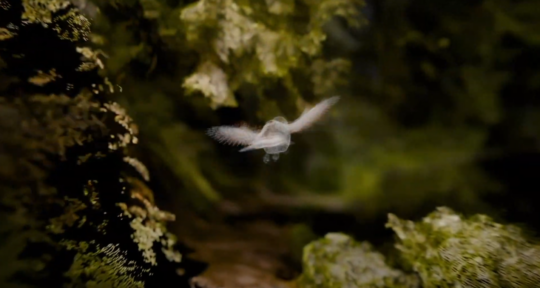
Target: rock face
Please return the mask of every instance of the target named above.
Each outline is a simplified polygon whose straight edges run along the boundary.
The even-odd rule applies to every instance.
[[[97,74],[104,68],[100,53],[84,46],[90,34],[90,22],[68,1],[23,0],[19,1],[0,1],[0,185],[1,211],[0,231],[5,238],[0,247],[3,263],[0,269],[0,287],[150,287],[161,282],[178,287],[187,287],[187,274],[179,275],[183,260],[173,236],[165,229],[165,223],[176,219],[173,214],[160,210],[153,201],[152,192],[143,183],[150,178],[144,165],[128,153],[127,148],[138,143],[138,129],[124,109],[116,103],[105,100],[105,95],[115,92],[115,88],[108,79]]]
[[[420,287],[418,279],[413,275],[407,275],[399,270],[392,268],[385,263],[385,259],[383,255],[375,251],[369,243],[365,242],[357,242],[347,235],[339,233],[329,233],[322,239],[312,242],[304,248],[303,263],[304,270],[302,275],[298,280],[299,286],[305,288],[318,287],[341,288],[354,288],[398,287],[402,288],[409,287]]]
[[[421,277],[424,287],[510,287],[515,288],[533,287],[540,283],[540,246],[526,239],[518,227],[511,225],[503,225],[495,222],[485,215],[478,215],[468,218],[462,216],[447,208],[440,208],[417,223],[402,220],[391,214],[387,226],[393,229],[399,238],[399,242],[396,246],[401,252],[403,258]]]
[[[356,242],[345,234],[327,234],[325,238],[313,242],[305,247],[303,258],[303,274],[297,280],[299,287],[461,287],[469,288],[486,287],[509,287],[516,288],[535,287],[540,281],[540,246],[528,240],[516,226],[498,224],[485,215],[478,215],[468,218],[462,216],[445,207],[441,207],[418,222],[402,220],[390,213],[388,225],[397,235],[400,264],[414,272],[408,275],[387,265],[382,254],[374,251],[371,245],[365,242]]]

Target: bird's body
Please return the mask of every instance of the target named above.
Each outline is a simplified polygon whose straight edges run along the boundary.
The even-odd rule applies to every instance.
[[[291,142],[291,134],[299,132],[311,126],[325,114],[331,106],[338,102],[339,98],[337,96],[325,100],[321,102],[314,107],[305,111],[301,116],[292,123],[288,123],[284,117],[279,116],[267,122],[260,132],[245,126],[238,127],[230,126],[221,126],[213,127],[208,130],[207,134],[219,142],[231,145],[240,145],[247,146],[239,151],[244,152],[259,149],[264,149],[266,153],[264,160],[265,164],[269,162],[271,157],[276,162],[279,158],[279,154],[286,152]]]

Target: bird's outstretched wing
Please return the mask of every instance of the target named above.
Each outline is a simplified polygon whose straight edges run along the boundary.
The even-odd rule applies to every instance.
[[[308,110],[304,111],[304,113],[297,119],[293,122],[289,124],[289,129],[291,133],[299,132],[308,128],[314,124],[318,120],[335,104],[339,101],[340,97],[336,96],[325,100],[321,102],[312,108]]]
[[[246,126],[234,127],[236,126],[215,126],[217,127],[212,127],[207,130],[207,135],[208,135],[217,141],[223,144],[232,145],[236,146],[239,145],[247,146],[252,144],[258,134],[259,133]]]

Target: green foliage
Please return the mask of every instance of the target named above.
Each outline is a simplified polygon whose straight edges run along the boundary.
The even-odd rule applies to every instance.
[[[505,104],[504,93],[509,97],[523,93],[535,95],[535,73],[511,74],[522,50],[531,51],[538,44],[537,19],[530,15],[535,1],[524,1],[512,6],[509,1],[460,1],[438,5],[422,0],[402,2],[380,1],[371,6],[356,0],[324,1],[259,1],[229,0],[194,1],[122,0],[73,1],[93,18],[91,41],[95,53],[87,57],[91,65],[108,65],[99,71],[114,83],[104,88],[120,91],[113,96],[137,122],[144,138],[138,155],[152,170],[159,171],[152,179],[174,193],[181,189],[190,197],[216,201],[231,194],[248,194],[263,187],[277,193],[300,194],[328,194],[364,219],[374,219],[390,211],[411,217],[426,206],[445,204],[468,211],[488,211],[481,199],[485,195],[501,188],[478,164],[506,153],[505,147],[486,147],[495,130],[502,126],[513,148],[539,150],[530,143],[539,139],[530,123],[540,115],[534,107],[526,113]],[[288,153],[266,173],[255,161],[258,152],[239,154],[232,148],[217,149],[202,132],[210,126],[242,121],[258,126],[278,114],[292,120],[310,103],[337,93],[344,95],[327,122],[296,138]],[[367,24],[362,8],[376,10],[374,20]],[[356,209],[357,203],[367,203],[363,209]],[[52,75],[51,71],[43,70],[42,74]]]
[[[534,287],[540,280],[540,246],[526,237],[517,226],[500,224],[481,214],[466,218],[445,207],[441,207],[417,222],[400,219],[391,213],[387,225],[396,233],[398,240],[395,246],[398,250],[401,267],[409,267],[415,274],[406,274],[387,265],[383,255],[373,250],[372,246],[366,242],[356,242],[349,236],[338,233],[330,233],[323,238],[312,242],[304,247],[303,262],[303,274],[297,280],[299,287],[461,287],[469,288],[484,287],[510,287],[515,288]]]
[[[211,107],[238,105],[232,94],[247,84],[258,87],[254,92],[261,96],[265,95],[262,85],[273,79],[279,79],[287,89],[288,94],[296,98],[301,96],[294,82],[292,72],[297,71],[311,75],[310,66],[314,58],[323,61],[320,57],[322,45],[327,36],[322,27],[334,16],[342,16],[353,26],[358,27],[362,22],[357,9],[364,4],[362,0],[322,1],[267,1],[263,3],[255,1],[241,1],[227,0],[209,1],[203,0],[192,4],[181,11],[181,18],[186,26],[186,39],[199,52],[200,63],[195,73],[185,79],[184,86],[190,91],[199,91],[211,99]],[[335,71],[346,69],[348,65],[347,60],[333,61],[330,65],[339,67]],[[325,93],[323,89],[315,89],[316,92]],[[324,66],[324,62],[317,65]]]
[[[100,52],[84,46],[89,34],[89,21],[68,1],[23,1],[0,6],[0,27],[4,32],[0,42],[0,54],[5,64],[1,72],[2,86],[0,93],[0,158],[2,165],[0,172],[0,199],[2,205],[0,231],[6,239],[1,242],[0,251],[4,264],[0,270],[0,282],[3,287],[42,287],[44,283],[56,287],[144,287],[151,284],[152,276],[166,277],[177,276],[175,270],[182,258],[175,246],[177,239],[166,230],[165,223],[175,219],[174,215],[159,209],[153,201],[152,193],[140,179],[149,180],[149,174],[144,164],[131,156],[127,148],[138,143],[138,128],[120,105],[104,99],[115,90],[107,78],[98,77],[97,71],[104,68]],[[39,39],[41,45],[31,45],[34,39]]]
[[[447,208],[438,208],[436,212],[431,213],[421,221],[416,223],[399,219],[394,215],[390,213],[387,226],[393,229],[400,241],[396,246],[401,252],[403,260],[411,265],[421,278],[424,287],[524,287],[531,287],[540,282],[540,246],[527,239],[518,228],[512,225],[503,225],[495,222],[485,215],[478,215],[468,218],[458,214]]]
[[[141,269],[131,263],[122,255],[122,251],[117,248],[118,245],[109,244],[108,246],[101,248],[97,245],[96,252],[90,252],[83,242],[78,244],[83,247],[77,247],[72,244],[67,246],[69,250],[74,249],[78,252],[75,257],[72,265],[67,273],[72,282],[69,287],[144,287],[144,282],[135,280],[132,275],[136,275],[142,273],[148,273],[148,270],[138,271]],[[93,280],[85,281],[85,277],[89,277]]]
[[[538,1],[453,1],[446,3],[422,0],[404,1],[374,1],[375,17],[368,26],[360,8],[367,8],[362,0],[215,0],[181,1],[142,0],[0,1],[0,190],[9,211],[0,225],[10,236],[1,252],[10,266],[0,270],[2,282],[21,270],[38,277],[62,255],[76,256],[67,275],[75,287],[92,277],[98,284],[141,283],[140,274],[150,277],[166,261],[176,263],[182,260],[163,224],[174,217],[158,209],[142,180],[152,180],[167,192],[216,201],[232,194],[252,197],[252,191],[269,191],[266,199],[285,199],[285,205],[314,206],[334,211],[347,209],[366,222],[390,211],[408,217],[431,205],[443,203],[467,211],[485,211],[481,196],[500,187],[481,170],[479,162],[514,150],[538,152],[540,138],[534,123],[540,116],[539,108],[508,105],[508,98],[537,96],[540,77],[534,64],[540,43]],[[414,224],[391,217],[390,225],[400,237],[405,266],[412,266],[426,287],[460,285],[524,287],[537,280],[534,275],[536,247],[522,239],[512,226],[501,226],[481,217],[466,219],[443,209]],[[242,120],[258,126],[278,114],[293,120],[309,103],[338,93],[343,96],[326,123],[294,138],[295,144],[279,162],[263,168],[256,152],[239,155],[236,150],[219,149],[203,134],[206,127]],[[390,267],[369,245],[331,236],[310,246],[308,261],[314,267],[304,277],[305,286],[319,282],[340,287],[345,270],[370,269],[362,259],[369,259],[387,274],[367,280],[357,275],[353,280],[375,288],[404,274]],[[327,244],[360,256],[350,264],[317,261],[326,257],[345,257],[334,250],[317,254]],[[33,261],[19,256],[27,253],[30,240],[54,247]],[[495,130],[507,138],[500,147],[489,147]],[[433,225],[441,219],[453,223],[451,231]],[[120,240],[108,238],[112,230],[126,236]],[[136,265],[116,266],[119,261],[136,261]],[[494,256],[492,243],[505,252]],[[100,238],[101,243],[90,243],[87,238]],[[490,242],[475,241],[485,236]],[[326,277],[318,280],[315,271]],[[32,28],[44,33],[29,33]]]
[[[520,127],[532,120],[519,111],[526,110],[532,115],[540,115],[538,107],[518,108],[509,103],[518,96],[520,103],[529,103],[538,92],[528,84],[536,81],[520,79],[533,75],[536,68],[526,64],[517,72],[516,63],[532,57],[517,53],[523,49],[535,56],[539,33],[533,31],[538,24],[538,18],[528,17],[526,11],[539,5],[533,1],[523,1],[518,4],[508,1],[459,1],[443,4],[420,0],[403,2],[379,1],[371,6],[375,18],[358,39],[362,45],[351,58],[358,72],[350,75],[349,82],[354,91],[340,111],[340,123],[334,126],[333,134],[339,143],[342,172],[336,194],[346,197],[345,202],[356,201],[367,204],[358,212],[364,219],[379,216],[386,210],[412,217],[427,205],[447,205],[471,212],[488,211],[482,200],[486,194],[500,191],[498,180],[488,177],[480,163],[513,153],[538,151],[538,133],[521,132]],[[511,146],[493,146],[494,137],[503,137]]]
[[[258,123],[284,113],[290,118],[298,116],[314,98],[323,98],[344,88],[346,75],[350,70],[350,61],[340,57],[328,57],[321,52],[327,37],[326,24],[335,17],[342,17],[352,26],[361,26],[365,21],[358,12],[364,1],[198,1],[188,4],[183,1],[103,1],[95,0],[78,3],[89,14],[99,8],[99,12],[95,12],[91,40],[93,47],[105,52],[107,69],[100,72],[121,88],[123,92],[115,94],[115,99],[125,107],[137,122],[145,139],[140,150],[143,159],[151,168],[161,172],[152,178],[174,191],[179,187],[186,187],[188,197],[197,198],[197,193],[212,201],[220,200],[222,191],[253,189],[261,179],[240,180],[215,152],[200,126],[214,125],[217,120],[213,109],[225,106],[235,106],[246,113],[248,120]],[[164,177],[171,174],[175,177]]]
[[[160,171],[153,179],[174,191],[184,187],[189,197],[218,201],[224,195],[265,188],[289,194],[330,194],[364,219],[375,219],[390,211],[412,216],[423,206],[447,204],[468,211],[488,211],[481,199],[486,194],[495,192],[501,187],[478,166],[481,161],[498,157],[506,152],[504,147],[486,147],[494,129],[505,123],[513,145],[519,147],[530,138],[537,139],[534,127],[507,121],[526,123],[525,115],[505,103],[501,93],[519,94],[515,87],[534,89],[535,78],[519,79],[511,74],[521,49],[535,46],[537,19],[528,14],[533,0],[510,6],[509,1],[458,2],[440,5],[421,0],[402,2],[382,1],[370,6],[357,0],[323,1],[253,1],[229,0],[187,1],[129,0],[107,1],[86,1],[84,10],[94,14],[91,42],[107,55],[107,69],[100,71],[123,89],[114,96],[136,120],[145,138],[140,154],[152,170]],[[242,121],[258,126],[279,114],[294,120],[309,103],[338,93],[344,96],[325,123],[296,138],[287,155],[274,166],[270,177],[255,161],[258,152],[237,155],[233,148],[217,149],[202,132],[210,126]],[[360,10],[364,8],[376,10],[374,20],[368,24]],[[527,117],[534,120],[538,110],[532,109]],[[356,203],[370,203],[361,209],[355,209]]]
[[[329,233],[323,239],[317,240],[305,246],[303,257],[303,274],[298,280],[298,286],[307,288],[314,287],[343,288],[347,287],[370,288],[396,288],[419,287],[417,278],[412,275],[407,275],[400,271],[390,267],[385,263],[385,259],[383,255],[375,251],[369,243],[365,242],[358,243],[348,236],[340,233]]]

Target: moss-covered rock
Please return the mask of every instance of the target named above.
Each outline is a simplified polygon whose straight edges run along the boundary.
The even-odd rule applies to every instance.
[[[162,281],[176,287],[188,287],[186,271],[180,263],[183,259],[174,236],[167,232],[166,223],[175,219],[173,214],[160,210],[154,202],[152,192],[145,183],[150,177],[145,165],[132,156],[129,148],[138,143],[138,128],[124,109],[107,97],[118,89],[98,73],[105,68],[100,53],[86,46],[90,31],[89,21],[68,1],[0,1],[0,89],[0,192],[0,232],[3,238],[0,244],[0,255],[3,261],[0,270],[0,287],[153,287]]]
[[[333,288],[406,288],[418,287],[418,279],[413,275],[407,275],[401,271],[388,266],[383,255],[373,249],[372,245],[366,242],[357,242],[349,236],[339,233],[329,233],[324,238],[315,241],[309,244],[304,248],[303,263],[304,272],[298,281],[299,287],[308,288],[322,287]]]
[[[247,86],[259,86],[266,83],[281,83],[293,99],[300,98],[299,87],[295,84],[294,74],[299,72],[308,78],[312,78],[314,87],[311,92],[319,96],[332,93],[338,82],[318,82],[319,78],[331,73],[348,72],[349,62],[343,58],[327,62],[321,55],[323,44],[328,36],[324,28],[328,21],[337,15],[344,18],[349,25],[357,27],[364,23],[364,18],[360,16],[359,9],[365,4],[363,0],[297,1],[280,0],[261,3],[232,0],[214,1],[200,0],[182,9],[180,17],[186,28],[186,38],[189,44],[196,48],[201,60],[196,71],[184,80],[184,87],[190,92],[197,91],[211,99],[211,106],[215,108],[222,106],[238,106],[233,92],[240,92]],[[256,93],[263,96],[266,91],[261,87]],[[333,80],[343,77],[335,75]]]
[[[526,239],[519,228],[515,226],[496,223],[490,218],[484,215],[478,215],[468,218],[458,214],[447,208],[439,208],[417,223],[400,219],[394,215],[390,214],[387,226],[391,228],[396,232],[399,242],[396,246],[402,253],[402,257],[420,276],[424,287],[510,287],[515,288],[536,287],[540,281],[540,246]]]
[[[497,223],[486,215],[476,215],[468,218],[458,214],[448,208],[441,207],[420,221],[416,222],[401,219],[390,213],[387,226],[394,230],[399,241],[396,245],[402,266],[413,270],[414,274],[408,274],[388,266],[385,262],[383,255],[375,251],[368,242],[356,242],[347,235],[336,233],[327,234],[325,238],[313,242],[304,247],[303,264],[303,273],[297,282],[300,287],[337,287],[435,287],[448,288],[461,287],[465,288],[492,287],[518,288],[537,287],[540,282],[540,245],[528,239],[517,226]]]

